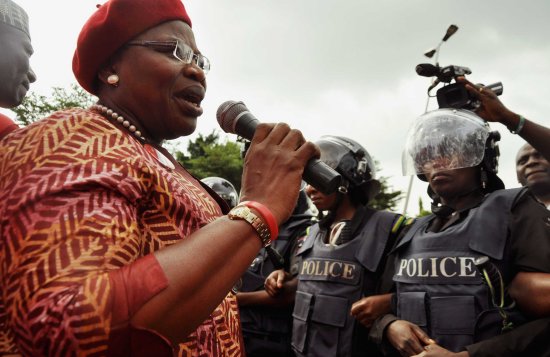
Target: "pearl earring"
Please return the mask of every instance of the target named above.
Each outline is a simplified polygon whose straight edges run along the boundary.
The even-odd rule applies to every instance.
[[[110,85],[112,85],[116,87],[118,86],[119,78],[119,76],[115,74],[113,74],[108,76],[107,81]]]

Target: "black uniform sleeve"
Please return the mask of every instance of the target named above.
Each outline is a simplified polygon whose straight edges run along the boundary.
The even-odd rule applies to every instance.
[[[550,211],[536,200],[528,190],[524,195],[520,197],[512,209],[510,223],[509,227],[510,231],[510,249],[514,267],[516,271],[541,272],[550,273]]]
[[[415,220],[411,218],[406,220],[402,216],[401,219],[394,222],[394,226],[391,233],[393,237],[389,240],[392,244],[389,244],[385,253],[387,255],[377,288],[377,293],[382,294],[390,293],[395,291],[395,285],[393,281],[393,276],[395,272],[395,254],[389,253],[408,231],[411,227]],[[395,351],[391,345],[384,339],[384,334],[387,326],[398,319],[394,314],[388,314],[381,317],[374,322],[369,331],[369,339],[376,344],[380,351],[385,355],[387,355]],[[392,297],[392,309],[395,313],[395,293]]]
[[[550,318],[543,318],[527,323],[509,332],[475,344],[466,347],[470,357],[506,357],[525,356],[550,357]]]
[[[550,273],[550,211],[536,200],[528,190],[515,204],[512,209],[509,228],[510,232],[510,247],[515,271],[541,272]],[[467,349],[471,357],[482,357],[535,356],[550,356],[550,318],[542,318],[522,325],[505,334],[468,346]]]

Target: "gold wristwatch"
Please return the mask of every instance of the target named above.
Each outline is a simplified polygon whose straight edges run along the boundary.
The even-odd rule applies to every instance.
[[[229,211],[228,218],[232,220],[243,220],[249,223],[256,231],[264,247],[270,245],[271,241],[271,234],[269,228],[265,222],[260,217],[250,210],[250,208],[243,204],[239,204]]]

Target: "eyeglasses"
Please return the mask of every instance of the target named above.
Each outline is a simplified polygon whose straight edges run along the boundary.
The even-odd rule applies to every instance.
[[[177,41],[132,41],[127,43],[128,46],[139,46],[150,47],[162,52],[168,50],[172,52],[173,57],[186,64],[191,64],[192,62],[200,68],[205,74],[209,72],[210,68],[210,62],[207,57],[200,54],[195,54],[192,49],[186,44],[176,40]]]

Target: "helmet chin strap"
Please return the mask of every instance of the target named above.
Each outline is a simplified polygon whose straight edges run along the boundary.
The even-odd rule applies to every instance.
[[[346,179],[342,179],[342,182],[338,189],[336,193],[336,198],[332,206],[329,210],[329,212],[319,223],[320,226],[324,228],[329,228],[334,221],[336,214],[337,209],[339,208],[344,198],[348,192],[349,183]]]
[[[433,200],[431,204],[431,210],[433,214],[440,218],[447,218],[456,211],[456,202],[460,199],[469,195],[477,191],[482,192],[482,187],[477,186],[465,192],[454,197],[451,201],[446,204],[441,204],[441,197],[428,187],[428,193]]]

